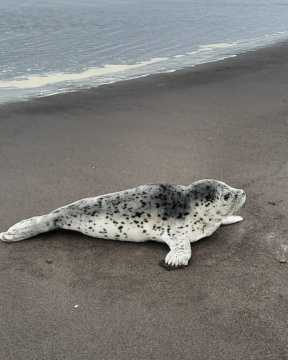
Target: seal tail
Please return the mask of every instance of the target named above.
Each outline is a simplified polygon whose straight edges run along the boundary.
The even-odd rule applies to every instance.
[[[0,233],[0,238],[2,241],[11,242],[18,241],[30,238],[34,236],[57,228],[58,214],[51,213],[46,215],[40,216],[36,216],[29,219],[23,220],[17,223],[8,229],[7,232]]]

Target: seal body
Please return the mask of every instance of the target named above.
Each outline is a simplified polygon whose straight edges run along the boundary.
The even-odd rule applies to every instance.
[[[191,250],[190,243],[210,235],[222,224],[230,224],[243,220],[240,216],[231,215],[242,206],[246,198],[245,192],[241,189],[235,189],[220,181],[207,179],[195,182],[188,186],[165,184],[149,184],[122,191],[90,198],[83,199],[57,209],[49,214],[24,220],[9,228],[7,232],[0,234],[1,241],[17,241],[29,238],[43,232],[58,228],[74,230],[93,237],[127,241],[141,242],[149,240],[164,242],[171,248],[165,259],[164,266],[186,266],[191,256]]]

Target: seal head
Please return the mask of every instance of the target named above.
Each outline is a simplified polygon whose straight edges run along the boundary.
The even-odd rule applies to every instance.
[[[244,190],[231,187],[224,182],[210,179],[206,179],[204,180],[196,181],[189,186],[191,203],[198,206],[203,204],[207,209],[211,204],[214,209],[218,208],[214,213],[222,216],[223,217],[231,215],[235,212],[245,203],[246,197]]]

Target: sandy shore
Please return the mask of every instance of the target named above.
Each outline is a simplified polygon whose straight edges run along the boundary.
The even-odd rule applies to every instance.
[[[186,184],[202,178],[218,178],[236,187],[243,187],[247,193],[247,203],[242,212],[245,222],[219,229],[213,236],[192,245],[192,259],[188,268],[170,273],[157,265],[169,249],[163,244],[147,243],[143,244],[125,243],[92,239],[77,233],[62,231],[44,234],[34,239],[12,244],[0,243],[0,319],[1,357],[6,360],[55,359],[59,360],[94,359],[116,360],[129,359],[195,359],[199,360],[240,359],[288,359],[288,263],[280,263],[279,259],[288,255],[287,209],[288,205],[287,179],[288,173],[288,44],[283,44],[222,61],[164,75],[157,75],[76,93],[64,94],[0,108],[0,231],[4,231],[18,220],[47,212],[78,199],[118,190],[149,182],[168,182]]]

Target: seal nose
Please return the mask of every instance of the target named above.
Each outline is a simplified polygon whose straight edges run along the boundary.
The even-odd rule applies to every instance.
[[[241,196],[239,197],[246,196],[246,194],[244,190],[242,189],[235,189],[236,191],[236,197]]]
[[[243,203],[245,202],[246,198],[246,194],[244,190],[242,189],[236,189],[236,192],[235,197],[237,200],[242,202]]]
[[[238,198],[243,206],[244,202],[245,204],[246,198],[246,194],[244,190],[243,189],[239,189],[239,193],[238,191],[239,195]]]

